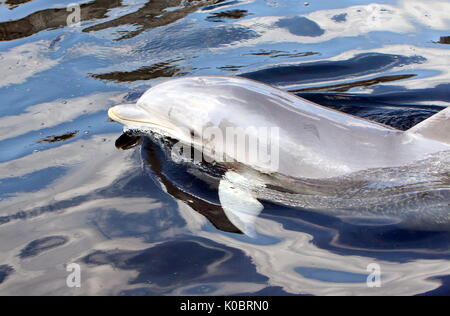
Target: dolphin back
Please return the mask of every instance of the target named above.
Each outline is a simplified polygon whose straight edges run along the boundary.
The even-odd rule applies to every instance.
[[[409,134],[418,135],[428,139],[448,144],[450,144],[450,106],[415,126],[408,131]]]
[[[450,126],[446,123],[450,113],[444,112],[418,126],[409,132],[405,132],[325,107],[309,101],[272,86],[244,78],[227,76],[205,76],[201,77],[185,77],[158,84],[142,96],[137,105],[149,113],[151,117],[162,118],[157,124],[189,131],[195,137],[211,127],[221,130],[223,135],[227,135],[229,129],[244,129],[245,133],[264,130],[278,136],[270,137],[270,143],[276,143],[280,155],[271,155],[277,163],[268,165],[259,159],[249,166],[259,171],[269,173],[276,172],[298,178],[327,178],[367,169],[400,166],[423,159],[430,154],[450,150],[450,144],[443,141],[450,130]],[[225,155],[235,158],[226,145]],[[264,133],[258,134],[256,138],[263,143]],[[203,145],[207,147],[211,142],[207,138]]]
[[[366,169],[399,166],[423,159],[426,155],[450,149],[448,144],[434,141],[408,133],[371,121],[325,107],[282,90],[256,81],[238,77],[208,77],[180,79],[189,87],[190,98],[183,99],[195,100],[194,96],[205,94],[210,102],[218,106],[209,112],[210,121],[204,125],[247,127],[251,126],[262,127],[278,127],[280,131],[279,136],[279,163],[277,172],[299,178],[328,178]]]

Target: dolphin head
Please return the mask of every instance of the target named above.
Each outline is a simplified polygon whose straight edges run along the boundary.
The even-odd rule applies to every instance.
[[[202,131],[206,128],[214,125],[214,117],[221,117],[224,103],[215,96],[208,88],[211,81],[230,80],[229,78],[213,77],[192,77],[188,78],[183,78],[167,81],[151,88],[138,100],[136,104],[126,104],[120,105],[110,108],[108,114],[111,119],[120,123],[129,129],[153,132],[181,140],[190,140],[193,135],[201,135]]]

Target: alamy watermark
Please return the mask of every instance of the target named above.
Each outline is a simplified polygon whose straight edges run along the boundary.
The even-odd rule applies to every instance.
[[[80,264],[72,263],[68,265],[67,264],[66,271],[70,273],[69,274],[66,279],[66,284],[68,288],[81,288],[81,268]]]
[[[380,288],[382,285],[381,275],[382,275],[381,267],[380,265],[375,263],[372,263],[367,266],[367,272],[369,272],[370,273],[367,279],[367,286],[370,288]]]
[[[183,135],[190,135],[187,141],[179,142],[172,148],[172,158],[175,160],[188,160],[195,163],[207,162],[208,163],[228,163],[239,162],[248,165],[256,165],[267,170],[274,172],[278,171],[280,162],[279,158],[280,154],[280,129],[277,127],[229,127],[223,128],[213,127],[209,127],[202,130],[200,134],[193,132],[184,131]]]
[[[81,25],[81,8],[79,4],[73,3],[71,4],[69,4],[66,10],[69,12],[66,22],[67,22],[67,26],[72,27],[80,27]]]

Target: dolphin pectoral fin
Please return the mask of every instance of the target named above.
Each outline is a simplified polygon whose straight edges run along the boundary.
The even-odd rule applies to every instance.
[[[223,209],[226,215],[231,222],[246,235],[252,237],[256,236],[255,227],[256,219],[265,207],[248,191],[238,188],[231,183],[226,177],[220,181],[219,188],[219,198]]]

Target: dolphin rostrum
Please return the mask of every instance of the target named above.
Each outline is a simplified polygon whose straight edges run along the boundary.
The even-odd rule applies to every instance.
[[[125,125],[127,129],[154,133],[172,138],[201,150],[205,157],[229,167],[219,186],[219,195],[222,206],[232,222],[242,231],[249,231],[255,216],[264,208],[258,200],[270,200],[289,205],[315,209],[344,216],[358,217],[358,209],[365,209],[364,216],[381,218],[392,217],[411,222],[415,228],[450,226],[450,212],[446,195],[439,191],[440,203],[437,211],[433,209],[433,219],[427,220],[428,212],[423,212],[411,219],[405,212],[414,206],[416,211],[423,210],[428,205],[418,202],[417,196],[404,202],[405,210],[390,210],[381,206],[388,199],[406,200],[408,194],[415,194],[413,186],[392,192],[393,182],[397,183],[405,177],[400,170],[408,165],[422,166],[427,160],[450,151],[450,107],[440,112],[407,131],[403,131],[324,107],[279,89],[251,80],[238,77],[218,76],[188,77],[167,81],[151,88],[134,104],[117,105],[109,110],[110,118]],[[373,179],[382,177],[383,173],[396,175],[383,182],[383,193],[389,192],[389,198],[380,194],[380,188],[375,192],[367,179],[369,173]],[[230,146],[226,142],[237,137],[243,141],[255,139],[255,146],[244,143],[244,154],[240,153],[234,143]],[[407,179],[421,176],[420,170]],[[236,133],[228,140],[230,130]],[[255,158],[251,151],[259,152]],[[379,170],[374,177],[372,170]]]

